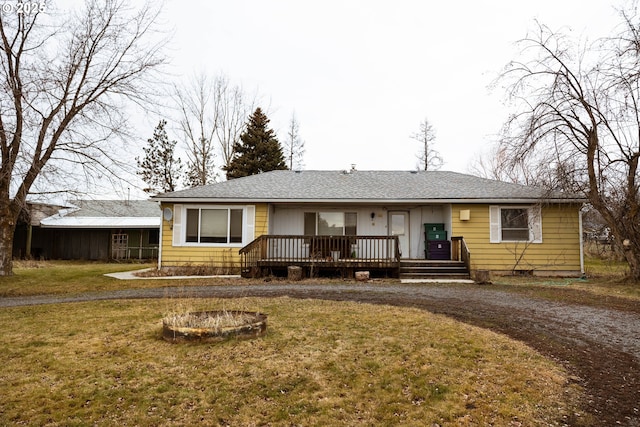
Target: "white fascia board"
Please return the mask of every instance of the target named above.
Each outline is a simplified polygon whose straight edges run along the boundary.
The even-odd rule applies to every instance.
[[[299,204],[312,203],[369,204],[507,204],[505,203],[520,204],[553,203],[585,203],[586,199],[573,198],[561,199],[520,198],[482,199],[237,199],[197,198],[169,198],[165,199],[159,199],[164,203],[174,203],[195,204],[193,203],[208,204],[220,203],[229,204],[281,203],[295,203]]]

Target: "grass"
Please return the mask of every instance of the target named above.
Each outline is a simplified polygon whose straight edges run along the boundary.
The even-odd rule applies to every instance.
[[[124,271],[128,271],[151,267],[151,264],[124,264],[95,262],[65,261],[45,262],[37,261],[15,261],[14,266],[14,275],[9,277],[0,277],[0,297],[13,296],[23,296],[47,294],[70,294],[94,291],[120,289],[131,286],[131,283],[124,283],[116,279],[104,276],[104,274]],[[159,283],[148,282],[135,285],[144,287],[157,286]]]
[[[1,309],[0,364],[0,424],[53,425],[336,425],[553,425],[577,411],[575,402],[581,395],[562,369],[522,344],[500,335],[415,309],[353,303],[308,300],[251,298],[230,300],[184,299],[106,301]],[[177,309],[189,311],[221,310],[263,311],[269,315],[267,335],[257,339],[200,345],[167,343],[161,339],[161,318]]]
[[[187,328],[199,328],[208,329],[217,334],[227,328],[235,328],[252,323],[256,321],[256,315],[245,312],[237,312],[225,310],[221,310],[211,314],[208,312],[174,312],[170,313],[163,318],[163,324],[174,327]]]
[[[628,273],[628,267],[625,262],[599,259],[600,258],[585,257],[585,272],[586,278],[555,278],[512,276],[495,277],[493,283],[515,288],[525,287],[530,291],[544,297],[549,289],[556,289],[560,288],[567,291],[577,291],[584,292],[595,297],[616,297],[635,300],[640,300],[640,284],[629,281],[626,277]]]
[[[524,345],[494,333],[414,309],[340,302],[260,298],[224,300],[187,298],[189,285],[219,283],[204,279],[121,281],[103,276],[107,273],[141,268],[145,265],[60,262],[17,263],[14,277],[0,277],[0,296],[74,293],[137,287],[184,286],[185,298],[138,301],[107,301],[0,309],[0,322],[3,326],[0,357],[0,424],[55,425],[191,425],[336,425],[554,425],[569,417],[574,423],[581,392],[562,369]],[[171,313],[222,309],[266,312],[269,316],[268,335],[254,340],[201,345],[174,345],[161,340],[161,318]],[[587,262],[588,279],[496,278],[498,284],[542,295],[549,289],[571,289],[588,294],[640,299],[639,286],[622,281],[625,265],[609,262]],[[578,424],[589,425],[589,419],[581,413]]]

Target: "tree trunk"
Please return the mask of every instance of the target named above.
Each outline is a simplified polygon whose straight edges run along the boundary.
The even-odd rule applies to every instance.
[[[636,282],[640,282],[640,253],[632,249],[634,249],[631,242],[628,240],[624,240],[622,244],[622,248],[625,259],[629,265],[630,271],[629,275],[632,280]]]
[[[301,267],[297,266],[288,266],[288,280],[294,281],[298,281],[302,280],[303,276],[303,270]]]
[[[9,202],[4,206],[0,207],[0,276],[9,276],[13,275],[13,261],[12,257],[14,236],[16,224],[16,217],[13,213]]]

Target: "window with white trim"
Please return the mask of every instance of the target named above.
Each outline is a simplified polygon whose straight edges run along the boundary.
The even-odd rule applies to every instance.
[[[521,242],[542,243],[542,228],[541,211],[539,206],[490,206],[490,243],[511,242]]]
[[[528,209],[522,208],[501,208],[500,212],[501,214],[501,241],[529,241],[529,230]]]
[[[242,239],[243,223],[243,208],[199,208],[195,207],[186,209],[186,224],[185,242],[190,243],[210,243],[219,244],[240,243],[244,240]]]

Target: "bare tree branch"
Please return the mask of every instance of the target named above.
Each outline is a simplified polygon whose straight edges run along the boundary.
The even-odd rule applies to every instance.
[[[538,171],[553,171],[564,185],[563,189],[581,190],[606,222],[617,242],[622,246],[634,280],[640,280],[640,201],[638,193],[638,163],[640,156],[640,76],[638,69],[640,46],[638,17],[635,10],[621,13],[622,26],[618,35],[587,44],[571,43],[561,34],[555,33],[540,24],[538,35],[522,40],[524,60],[510,64],[501,79],[509,82],[509,96],[518,109],[508,122],[500,150],[505,153],[509,167],[525,162],[529,165],[538,165]]]
[[[117,176],[120,169],[110,167],[123,165],[111,145],[117,138],[122,138],[127,127],[124,106],[129,102],[146,103],[152,92],[147,85],[165,61],[161,51],[165,41],[154,28],[160,9],[151,3],[142,4],[139,9],[134,9],[124,0],[90,0],[78,10],[65,14],[68,18],[38,10],[31,14],[0,14],[0,183],[0,274],[12,274],[11,251],[16,221],[28,195],[39,182],[52,184],[57,170],[79,172],[77,168],[67,168],[64,164],[82,165],[84,171],[100,171],[111,176]]]

